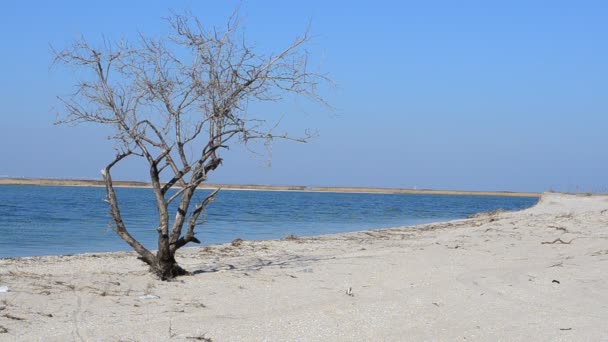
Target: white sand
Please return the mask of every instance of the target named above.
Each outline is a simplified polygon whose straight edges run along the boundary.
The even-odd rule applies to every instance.
[[[267,241],[245,242],[239,247],[224,245],[201,249],[186,249],[180,255],[179,262],[189,270],[206,271],[171,282],[161,282],[148,274],[145,266],[131,254],[123,253],[0,260],[0,286],[8,286],[12,292],[0,293],[0,340],[33,341],[103,340],[114,341],[195,340],[205,337],[215,341],[274,341],[297,340],[317,341],[442,340],[608,340],[608,197],[545,194],[537,206],[527,210],[422,226],[316,237],[292,241]],[[144,294],[160,298],[143,299]]]

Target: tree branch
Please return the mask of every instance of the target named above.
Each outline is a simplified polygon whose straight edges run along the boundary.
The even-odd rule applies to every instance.
[[[218,188],[206,197],[200,204],[196,206],[193,212],[189,221],[188,229],[185,235],[177,240],[173,245],[172,248],[174,251],[182,247],[190,242],[201,243],[194,235],[194,230],[197,225],[199,225],[198,219],[200,215],[206,207],[206,206],[214,201],[217,194],[222,188]]]
[[[133,153],[129,151],[125,153],[117,155],[115,159],[102,170],[102,175],[105,182],[107,194],[107,202],[109,205],[111,214],[115,222],[115,232],[139,254],[144,261],[150,265],[153,265],[154,261],[154,255],[130,235],[125,226],[118,204],[113,186],[112,179],[110,171],[112,167],[126,157]]]

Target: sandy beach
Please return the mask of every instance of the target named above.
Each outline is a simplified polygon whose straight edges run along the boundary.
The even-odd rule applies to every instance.
[[[0,259],[0,289],[8,286],[8,292],[0,293],[0,341],[166,341],[287,341],[522,340],[608,340],[608,196],[582,196],[549,193],[543,195],[537,205],[524,211],[487,214],[468,219],[410,227],[274,241],[244,241],[240,243],[185,249],[178,255],[180,264],[196,274],[168,282],[158,281],[132,253],[118,253],[8,259]]]

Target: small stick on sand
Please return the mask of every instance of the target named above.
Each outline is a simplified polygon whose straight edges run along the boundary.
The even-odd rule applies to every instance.
[[[562,240],[560,239],[562,238],[558,238],[550,242],[546,241],[545,242],[541,242],[541,244],[554,244],[558,242],[562,244],[570,244],[574,239],[569,240],[571,241],[566,242]]]

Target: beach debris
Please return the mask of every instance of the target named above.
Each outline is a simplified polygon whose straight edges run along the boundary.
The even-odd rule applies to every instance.
[[[561,238],[558,238],[550,242],[549,241],[541,242],[541,244],[554,244],[559,242],[561,244],[571,244],[571,243],[574,239],[574,238],[567,242],[562,240]]]
[[[185,337],[188,339],[198,340],[206,342],[210,342],[214,341],[210,338],[205,336],[207,334],[202,334],[204,335],[196,336],[189,336]]]
[[[159,299],[160,297],[156,295],[148,294],[144,294],[146,295],[139,296],[139,299],[145,300],[154,299]]]
[[[572,330],[572,328],[560,328],[561,331],[567,331]]]
[[[185,303],[185,307],[186,306],[197,308],[207,308],[207,307],[204,303],[196,302],[188,302],[190,303]]]
[[[5,293],[10,292],[10,290],[8,286],[0,286],[0,293]]]
[[[554,279],[553,281],[552,279],[552,283],[560,284],[560,281]]]
[[[75,285],[69,284],[65,282],[61,281],[55,281],[55,284],[64,286],[72,290],[75,290]]]
[[[170,319],[169,324],[169,328],[168,330],[169,334],[169,338],[171,339],[177,335],[174,332],[173,334],[172,327],[172,322]]]
[[[567,228],[559,226],[552,225],[548,225],[548,228],[550,228],[562,231],[566,233],[568,233],[568,232]]]
[[[8,333],[8,329],[6,327],[2,326],[0,326],[0,334],[4,333]]]
[[[231,242],[231,244],[234,248],[235,247],[241,246],[244,240],[240,238],[237,238],[235,239]]]
[[[3,317],[13,320],[22,321],[26,319],[24,318],[23,318],[11,315],[12,314],[5,314],[1,317]]]
[[[349,296],[354,297],[354,294],[352,290],[352,287],[350,287],[346,290],[346,294]]]
[[[290,241],[295,241],[300,240],[300,236],[299,238],[298,236],[294,234],[290,234],[286,236],[283,240]]]
[[[591,254],[591,256],[595,256],[608,255],[608,250],[601,250],[596,252],[595,252]]]

